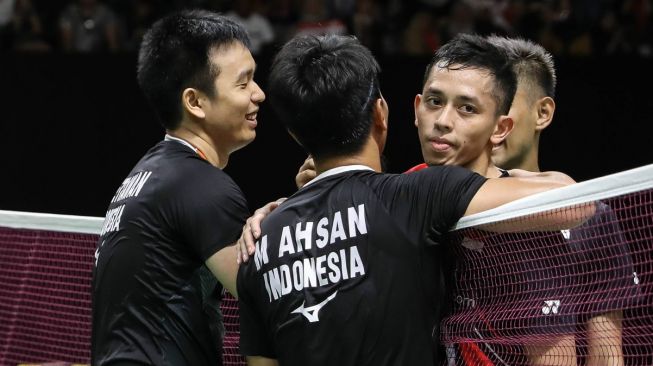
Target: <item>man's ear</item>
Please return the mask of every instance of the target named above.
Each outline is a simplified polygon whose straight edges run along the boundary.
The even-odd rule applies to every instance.
[[[537,117],[535,129],[537,131],[541,131],[548,127],[552,121],[555,110],[555,103],[552,98],[547,96],[537,101]]]
[[[185,88],[182,93],[182,105],[184,110],[188,113],[197,118],[203,119],[207,116],[203,108],[206,99],[203,93],[196,89],[192,88]]]
[[[418,127],[417,115],[417,111],[420,104],[421,104],[421,100],[422,96],[421,94],[417,94],[414,99],[414,110],[415,118],[414,123],[415,127]]]
[[[377,131],[387,131],[388,127],[388,108],[385,100],[381,95],[375,102],[373,108],[373,122],[379,130]]]
[[[495,146],[499,144],[506,139],[512,130],[514,126],[514,122],[512,118],[506,115],[500,116],[496,126],[490,138],[490,142]]]

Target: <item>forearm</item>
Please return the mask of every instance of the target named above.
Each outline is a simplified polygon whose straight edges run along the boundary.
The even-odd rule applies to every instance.
[[[225,289],[235,297],[237,298],[236,281],[238,269],[238,265],[234,259],[236,257],[237,253],[236,245],[232,245],[222,249],[209,258],[205,263],[207,266],[220,282]]]
[[[259,356],[247,356],[246,358],[248,366],[278,366],[279,364],[277,360],[263,357]]]

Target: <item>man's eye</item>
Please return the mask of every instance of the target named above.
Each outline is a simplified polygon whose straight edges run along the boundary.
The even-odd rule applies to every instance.
[[[470,105],[464,105],[460,107],[460,111],[461,110],[465,113],[474,113],[476,112],[476,108]]]
[[[430,97],[431,98],[427,98],[427,103],[432,106],[437,106],[441,105],[441,100],[440,98]]]

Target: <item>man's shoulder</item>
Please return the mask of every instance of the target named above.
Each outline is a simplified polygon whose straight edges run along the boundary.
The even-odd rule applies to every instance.
[[[151,174],[152,179],[148,191],[153,193],[171,197],[179,195],[185,196],[200,195],[242,195],[242,191],[229,175],[220,169],[213,166],[188,148],[177,143],[164,141],[159,143],[150,149],[134,167],[127,179],[130,177],[145,173]]]

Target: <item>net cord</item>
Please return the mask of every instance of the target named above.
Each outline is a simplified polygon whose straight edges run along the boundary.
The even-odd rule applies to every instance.
[[[582,182],[569,186],[533,195],[501,206],[496,208],[462,218],[455,226],[453,230],[457,230],[479,225],[494,223],[527,215],[539,213],[604,199],[653,188],[653,164]],[[95,217],[39,213],[0,210],[0,226],[19,229],[47,230],[61,232],[74,232],[100,235],[104,218]]]
[[[67,215],[39,213],[0,210],[0,226],[17,229],[23,229],[44,230],[58,232],[67,232],[93,234],[99,235],[101,231],[104,219],[103,217],[95,217]]]
[[[525,216],[554,210],[623,195],[653,188],[653,164],[601,177],[545,192],[532,195],[486,211],[464,217],[458,221],[453,230],[457,230],[480,225],[494,223]]]

